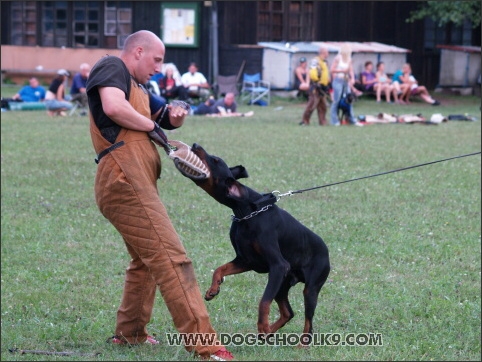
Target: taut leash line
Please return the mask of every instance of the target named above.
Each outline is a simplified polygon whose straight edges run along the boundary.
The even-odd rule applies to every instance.
[[[338,182],[323,185],[299,190],[295,191],[289,191],[283,195],[278,190],[271,192],[277,195],[278,201],[282,197],[286,196],[290,196],[294,194],[304,193],[303,192],[322,188],[341,184],[360,180],[379,176],[388,174],[407,170],[428,165],[442,162],[460,158],[477,155],[477,154],[481,154],[481,151],[452,157],[420,164],[392,170],[375,174],[370,175],[356,178]]]

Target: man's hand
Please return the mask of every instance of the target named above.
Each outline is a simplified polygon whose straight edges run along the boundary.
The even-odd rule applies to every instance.
[[[186,115],[188,115],[190,111],[190,105],[187,103],[183,101],[178,100],[174,100],[168,105],[169,109],[169,121],[171,125],[177,128],[178,127],[182,126],[183,123]]]
[[[157,123],[154,123],[154,129],[148,133],[149,136],[158,146],[163,147],[168,155],[171,151],[171,147],[169,146],[168,139],[164,132],[163,131]]]

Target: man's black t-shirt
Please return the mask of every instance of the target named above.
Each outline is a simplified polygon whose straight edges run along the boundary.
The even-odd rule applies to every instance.
[[[117,87],[125,93],[125,100],[129,100],[131,84],[131,76],[123,61],[119,57],[111,56],[106,56],[97,62],[92,69],[87,82],[86,89],[88,99],[89,107],[95,122],[101,133],[109,142],[114,143],[117,136],[120,131],[121,127],[112,120],[104,113],[98,87]],[[149,103],[152,116],[162,108],[166,106],[166,100],[153,94],[145,89],[145,93],[149,95]],[[172,129],[177,128],[170,123],[169,112],[161,112],[162,117],[156,121],[163,129]],[[145,88],[142,84],[140,86]]]
[[[129,98],[131,79],[130,74],[124,63],[120,58],[113,56],[106,56],[95,64],[90,73],[87,83],[86,91],[88,96],[89,108],[97,126],[101,130],[110,127],[116,126],[116,123],[113,121],[104,113],[99,92],[98,87],[114,87],[118,88],[124,92],[127,101]]]

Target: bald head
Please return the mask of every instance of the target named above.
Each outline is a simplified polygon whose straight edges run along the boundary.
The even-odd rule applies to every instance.
[[[130,35],[126,38],[121,54],[123,53],[132,51],[135,47],[140,46],[147,48],[151,42],[158,41],[160,40],[157,35],[150,31],[145,30],[141,30]]]
[[[130,73],[139,84],[146,84],[153,75],[161,72],[163,62],[165,53],[165,46],[158,36],[152,32],[144,30],[142,30],[128,36],[125,41],[123,49],[121,52],[120,56],[126,65]]]
[[[87,63],[82,63],[80,66],[80,73],[84,78],[88,78],[88,77],[90,73],[91,68],[89,64]]]
[[[326,59],[328,57],[329,51],[328,53],[328,48],[327,48],[323,46],[322,45],[319,49],[319,55],[322,59]]]
[[[234,93],[230,92],[227,92],[225,96],[224,101],[227,106],[231,106],[234,102],[235,101],[235,97]]]

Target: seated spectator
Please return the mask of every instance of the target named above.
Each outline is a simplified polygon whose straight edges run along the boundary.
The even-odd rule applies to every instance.
[[[158,96],[162,95],[161,94],[161,92],[159,88],[159,83],[164,76],[164,74],[160,72],[161,73],[156,73],[153,75],[151,77],[148,82],[147,81],[146,87],[150,92]]]
[[[71,101],[76,101],[80,103],[82,107],[87,107],[88,105],[86,90],[86,85],[90,71],[91,67],[88,63],[82,63],[80,66],[80,72],[76,73],[72,80],[71,90],[70,88]]]
[[[410,103],[410,96],[419,96],[424,101],[435,106],[440,105],[440,102],[432,98],[429,93],[425,86],[420,86],[415,78],[411,73],[411,67],[409,63],[406,63],[402,68],[403,75],[398,78],[404,83],[403,91],[400,99],[403,103],[408,104]]]
[[[29,84],[21,88],[18,93],[15,94],[11,99],[15,101],[30,102],[39,102],[45,100],[46,91],[44,87],[40,85],[38,80],[35,76],[29,79]]]
[[[64,69],[60,69],[57,73],[57,77],[52,81],[46,93],[45,103],[47,110],[48,115],[53,116],[58,115],[62,116],[66,116],[65,111],[72,109],[73,106],[71,102],[67,101],[65,98],[65,80],[71,75],[68,71]]]
[[[418,96],[424,101],[434,106],[440,105],[439,101],[432,98],[425,86],[418,85],[418,82],[413,75],[410,74],[409,79],[408,77],[409,90],[404,94],[405,98],[403,99],[408,105],[410,102],[410,96]],[[411,73],[411,68],[410,71]]]
[[[391,103],[390,97],[392,90],[392,81],[385,72],[385,66],[384,62],[377,63],[376,81],[375,86],[376,94],[376,98],[377,102],[381,102],[381,95],[383,91],[386,98],[386,103]]]
[[[165,72],[165,76],[159,80],[159,87],[161,96],[167,99],[173,99],[177,98],[180,100],[187,100],[187,89],[183,86],[180,78],[174,76],[174,68],[171,66],[167,66]]]
[[[295,81],[294,86],[298,91],[298,96],[302,96],[306,101],[308,98],[308,91],[310,87],[310,83],[309,74],[307,66],[307,61],[305,57],[301,57],[299,62],[300,62],[299,66],[295,70]]]
[[[373,92],[375,91],[374,86],[375,86],[377,81],[376,79],[376,75],[373,71],[373,64],[371,61],[367,61],[364,65],[365,69],[361,74],[361,82],[363,86],[363,91]]]
[[[195,62],[192,62],[189,66],[188,71],[181,76],[181,81],[186,90],[189,97],[199,98],[203,100],[207,99],[210,95],[210,86],[205,77],[201,72],[198,72],[198,68]]]
[[[1,106],[2,110],[9,110],[10,108],[9,102],[41,102],[44,100],[46,93],[45,88],[39,85],[38,79],[34,77],[29,79],[29,84],[21,88],[18,93],[16,93],[13,97],[9,98],[1,98]]]
[[[403,65],[401,69],[397,70],[394,74],[392,78],[392,90],[395,103],[402,104],[406,104],[401,97],[409,88],[409,86],[405,81],[404,74],[406,73],[407,69],[411,69],[408,63],[407,63]]]

